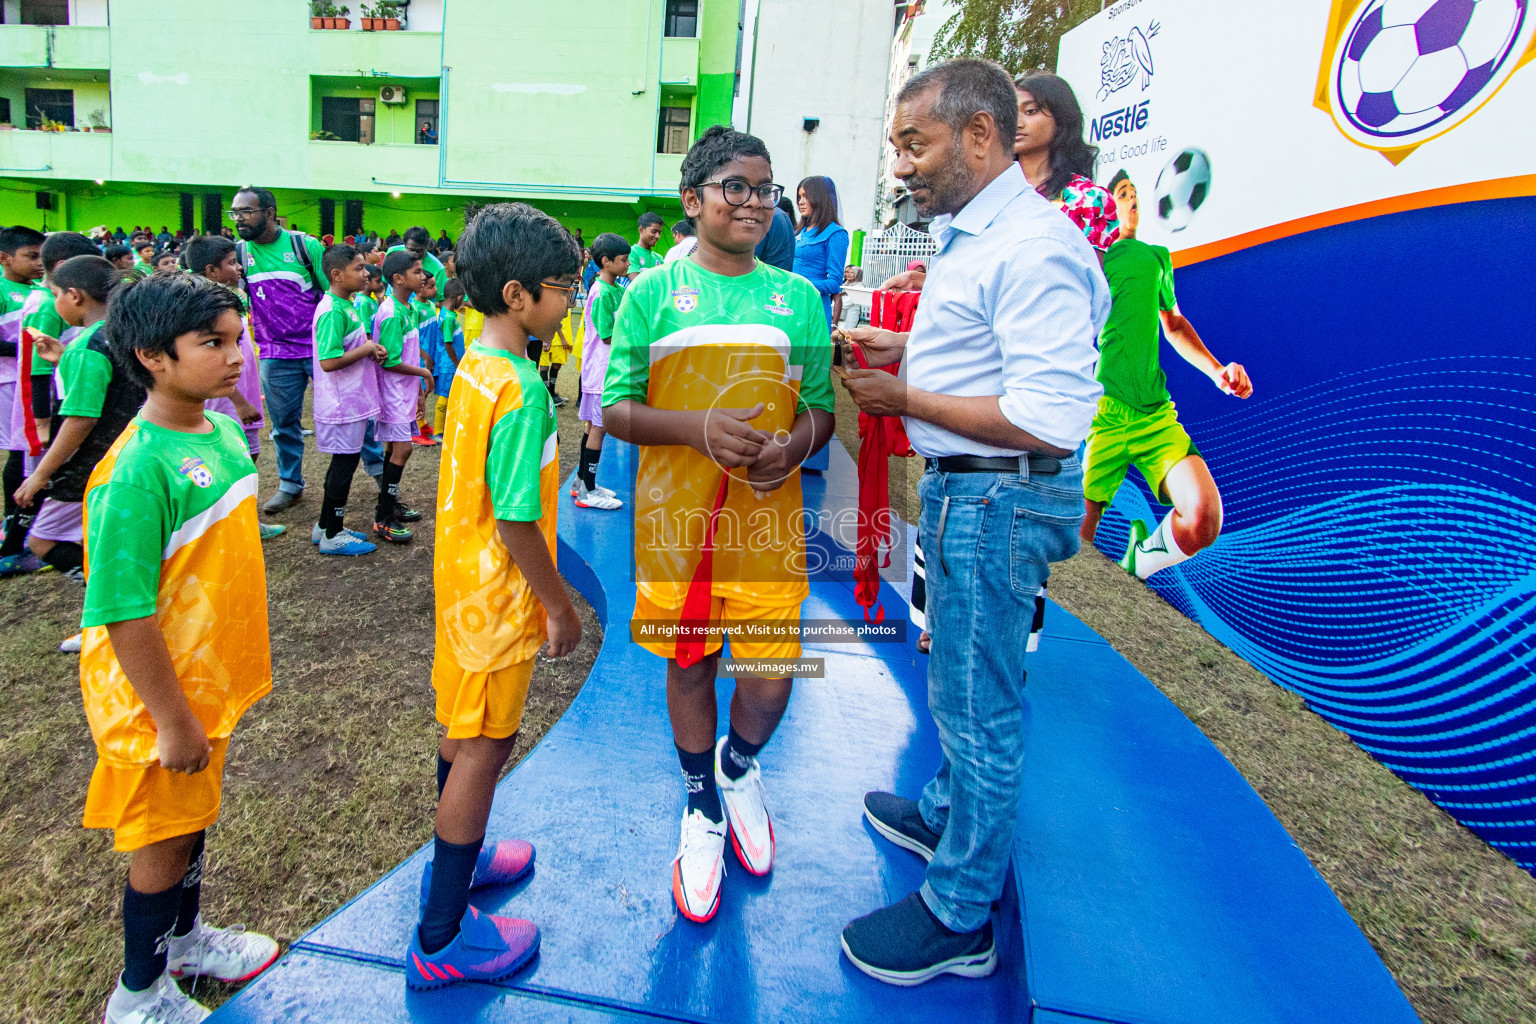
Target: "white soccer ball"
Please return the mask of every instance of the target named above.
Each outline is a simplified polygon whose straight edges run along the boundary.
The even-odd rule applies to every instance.
[[[1173,231],[1181,231],[1188,225],[1209,194],[1211,179],[1211,170],[1208,156],[1200,149],[1188,148],[1181,151],[1166,164],[1159,174],[1155,186],[1155,203],[1158,219]]]
[[[1532,29],[1528,0],[1366,0],[1343,37],[1334,62],[1332,90],[1341,125],[1350,136],[1369,145],[1408,146],[1424,141],[1469,116],[1508,76]]]

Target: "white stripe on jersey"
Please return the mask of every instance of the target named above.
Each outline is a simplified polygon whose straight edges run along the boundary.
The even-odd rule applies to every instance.
[[[764,324],[704,324],[685,328],[655,339],[649,344],[648,359],[652,366],[660,360],[683,349],[698,346],[755,346],[772,348],[778,352],[787,368],[791,364],[792,342],[786,332],[779,328]]]
[[[215,504],[185,522],[182,527],[171,534],[163,551],[162,560],[170,558],[176,551],[201,537],[216,524],[226,518],[246,499],[256,497],[258,477],[254,467],[250,473],[233,484]]]

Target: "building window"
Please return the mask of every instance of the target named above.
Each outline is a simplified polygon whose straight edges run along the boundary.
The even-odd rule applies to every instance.
[[[664,154],[685,154],[689,149],[690,107],[663,106],[661,110],[658,138],[657,152]]]
[[[221,193],[204,193],[202,197],[202,212],[203,232],[209,235],[216,235],[221,234],[224,225],[224,212],[225,208]]]
[[[35,89],[29,88],[25,90],[26,120],[28,129],[37,129],[42,127],[45,120],[62,124],[66,127],[74,127],[74,97],[73,90],[65,89]]]
[[[11,111],[11,104],[9,99],[0,97],[0,123],[12,124]]]
[[[692,38],[697,36],[698,16],[698,0],[667,0],[666,7],[664,35],[668,37],[679,37]]]
[[[355,142],[361,142],[361,100],[349,97],[321,97],[321,138],[327,140]]]
[[[32,25],[69,25],[68,0],[20,0],[20,23]]]
[[[363,225],[364,205],[362,200],[345,200],[344,210],[343,234],[356,237],[363,233]]]
[[[417,99],[415,103],[415,138],[417,144],[436,145],[438,140],[439,99]]]

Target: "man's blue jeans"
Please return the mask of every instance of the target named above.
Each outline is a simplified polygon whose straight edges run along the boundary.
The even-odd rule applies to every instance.
[[[920,480],[920,538],[926,561],[927,623],[933,638],[928,672],[929,708],[938,728],[943,757],[936,777],[925,787],[919,805],[925,824],[943,835],[927,872],[921,895],[937,918],[954,931],[974,932],[987,922],[991,905],[1002,893],[1020,802],[1024,757],[1023,695],[1026,645],[1033,616],[1035,594],[1049,576],[1049,563],[1070,558],[1079,548],[1078,530],[1084,517],[1081,462],[1074,454],[1051,476],[987,473],[942,473],[930,468]]]
[[[306,486],[302,471],[304,448],[302,416],[305,395],[312,374],[312,361],[307,358],[261,358],[261,380],[267,418],[276,447],[280,492],[300,494]],[[375,477],[382,473],[383,456],[382,447],[374,438],[373,424],[369,425],[362,453],[362,462],[366,472]]]

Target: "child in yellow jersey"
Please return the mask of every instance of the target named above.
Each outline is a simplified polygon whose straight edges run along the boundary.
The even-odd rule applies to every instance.
[[[143,407],[95,467],[86,489],[87,576],[80,675],[85,708],[98,756],[85,803],[84,825],[115,830],[114,849],[132,853],[123,902],[125,968],[106,1008],[107,1024],[199,1020],[208,1012],[180,991],[174,978],[199,975],[237,982],[256,976],[278,957],[277,943],[255,932],[207,926],[199,914],[205,829],[218,818],[224,760],[231,732],[245,711],[271,689],[265,578],[256,509],[257,476],[240,423],[203,405],[234,392],[242,369],[240,299],[235,293],[197,276],[161,274],[121,286],[104,329],[116,365],[149,393]]]
[[[782,189],[774,184],[767,150],[757,138],[716,125],[695,143],[682,164],[681,203],[696,225],[697,247],[688,258],[647,270],[625,291],[614,328],[603,396],[605,425],[613,435],[640,445],[635,502],[636,619],[650,629],[676,629],[677,640],[643,641],[644,648],[668,659],[666,696],[688,796],[673,873],[673,895],[680,912],[692,921],[707,921],[718,909],[727,819],[737,858],[752,875],[771,871],[775,841],[755,757],[772,735],[791,696],[790,678],[737,677],[728,736],[716,740],[715,673],[724,631],[733,633],[732,654],[739,659],[797,658],[799,605],[808,594],[799,465],[829,440],[833,426],[830,338],[819,295],[809,281],[756,261],[753,250],[766,234]],[[748,623],[788,634],[764,640],[743,635]]]
[[[529,869],[534,850],[525,840],[486,841],[485,831],[497,779],[512,749],[524,707],[536,654],[547,639],[551,658],[571,653],[582,630],[554,562],[559,474],[554,410],[534,363],[525,357],[528,337],[549,340],[565,315],[577,267],[575,244],[558,222],[532,207],[515,203],[487,206],[467,227],[456,251],[458,278],[484,318],[483,332],[462,358],[451,389],[442,456],[435,544],[436,644],[433,671],[437,720],[446,727],[438,758],[439,794],[433,859],[423,879],[422,915],[404,960],[408,986],[428,989],[459,980],[494,980],[511,975],[532,957],[538,946],[538,929],[529,921],[485,914],[469,904],[470,888],[510,883]]]

